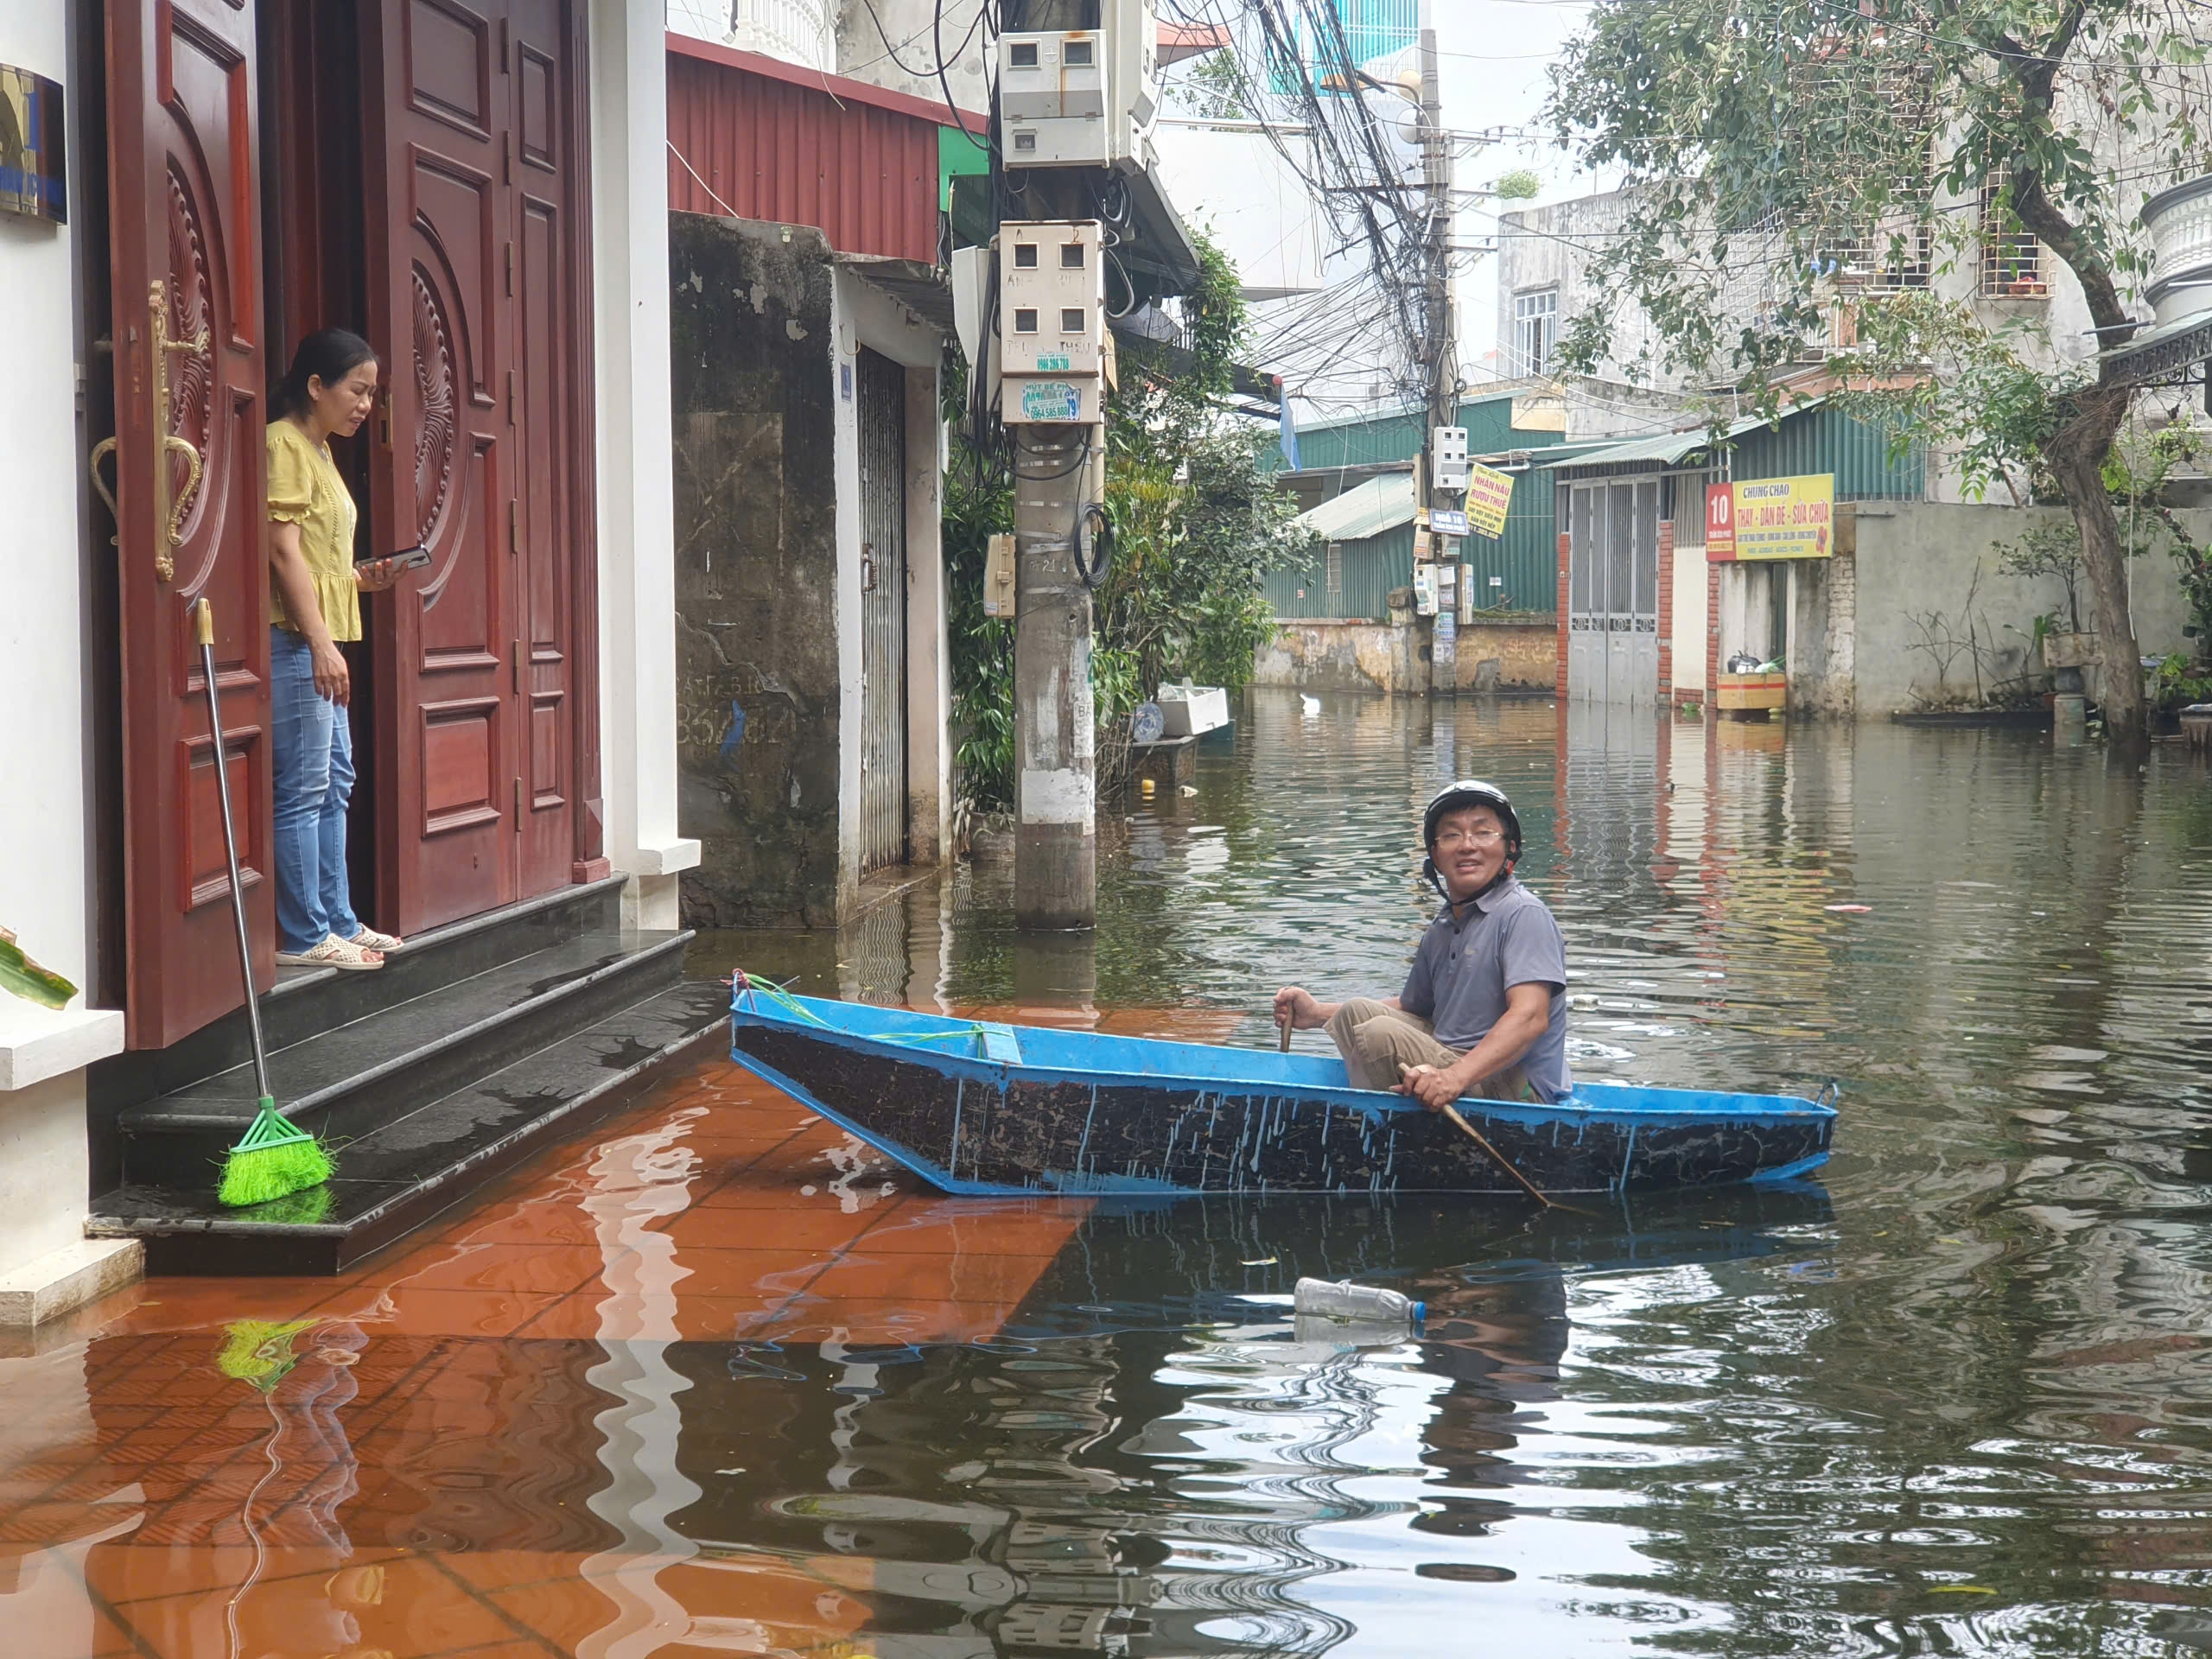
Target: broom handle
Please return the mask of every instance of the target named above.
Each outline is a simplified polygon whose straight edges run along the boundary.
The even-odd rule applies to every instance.
[[[213,652],[213,628],[211,603],[204,595],[194,603],[194,620],[207,696],[217,779],[228,867],[229,883],[251,1033],[258,1096],[265,1101],[271,1098],[257,1000],[252,977],[251,950],[238,861]]]

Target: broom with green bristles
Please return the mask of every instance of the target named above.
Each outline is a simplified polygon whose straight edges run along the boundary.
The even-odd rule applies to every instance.
[[[238,1208],[263,1203],[321,1185],[332,1174],[332,1163],[316,1137],[300,1129],[276,1110],[269,1080],[242,890],[213,651],[213,626],[210,601],[203,596],[194,605],[194,621],[209,708],[212,741],[228,865],[229,883],[245,988],[258,1096],[258,1113],[243,1140],[227,1154],[217,1194],[220,1204]]]

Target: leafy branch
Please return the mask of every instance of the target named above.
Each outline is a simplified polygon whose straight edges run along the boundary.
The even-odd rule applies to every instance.
[[[20,949],[16,933],[0,926],[0,984],[14,995],[51,1009],[61,1009],[77,995],[79,988],[65,977],[41,966]]]

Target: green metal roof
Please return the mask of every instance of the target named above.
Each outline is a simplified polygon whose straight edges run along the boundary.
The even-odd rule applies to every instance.
[[[1375,477],[1299,516],[1298,522],[1327,542],[1364,539],[1414,521],[1416,515],[1415,480],[1410,472]]]
[[[1709,429],[1702,426],[1692,429],[1661,434],[1554,460],[1548,458],[1535,463],[1546,468],[1572,468],[1641,462],[1675,466],[1710,448],[1713,441]],[[1765,417],[1754,416],[1739,419],[1727,428],[1726,438],[1732,439],[1769,424]]]

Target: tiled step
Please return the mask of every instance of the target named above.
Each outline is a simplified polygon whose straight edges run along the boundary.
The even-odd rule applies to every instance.
[[[597,931],[556,943],[277,1049],[268,1057],[272,1094],[287,1118],[341,1149],[412,1112],[672,985],[679,979],[688,933]],[[242,1136],[256,1115],[257,1085],[250,1060],[120,1114],[124,1184],[211,1193],[223,1154]]]
[[[148,1272],[157,1274],[293,1274],[337,1273],[419,1226],[550,1141],[587,1128],[632,1097],[656,1068],[695,1047],[710,1046],[727,1029],[728,989],[716,982],[693,981],[670,985],[564,1034],[483,1077],[386,1115],[336,1152],[337,1174],[323,1188],[250,1210],[226,1210],[214,1202],[210,1182],[191,1189],[130,1185],[96,1199],[87,1232],[95,1236],[137,1236],[146,1243]],[[681,934],[659,948],[681,950]]]
[[[566,939],[619,929],[622,876],[574,886],[416,935],[377,972],[342,972],[334,969],[283,968],[261,1004],[265,1041],[273,1052],[427,995]],[[251,1061],[248,1021],[242,1008],[164,1049],[124,1053],[93,1067],[89,1080],[95,1119],[102,1119]],[[235,960],[226,957],[210,970],[236,973]]]

